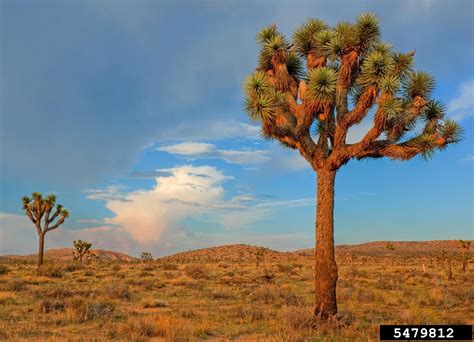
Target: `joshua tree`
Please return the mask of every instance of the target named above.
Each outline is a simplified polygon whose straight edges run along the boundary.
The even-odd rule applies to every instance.
[[[335,176],[339,168],[353,159],[381,158],[385,157],[396,160],[408,160],[418,155],[428,158],[437,150],[460,140],[461,129],[455,122],[444,118],[445,106],[430,97],[435,81],[429,74],[412,70],[414,52],[404,53],[394,51],[390,45],[381,41],[378,20],[373,14],[361,14],[354,23],[342,22],[331,28],[321,20],[311,19],[295,31],[291,43],[272,25],[264,28],[256,35],[261,47],[257,69],[245,81],[244,88],[247,97],[245,106],[250,118],[261,124],[262,134],[265,138],[278,140],[284,147],[297,150],[306,159],[317,175],[316,247],[315,256],[315,314],[322,318],[329,318],[337,314],[336,287],[338,275],[334,252],[333,216]],[[373,125],[358,143],[347,143],[346,138],[348,130],[362,121],[369,113],[373,113]],[[419,127],[421,131],[414,134],[409,132]]]
[[[459,245],[462,250],[462,268],[463,272],[465,272],[469,258],[469,250],[471,243],[471,241],[460,240],[459,243]]]
[[[44,240],[46,233],[59,227],[65,220],[69,216],[69,212],[58,203],[55,210],[56,199],[56,195],[50,195],[45,198],[38,192],[32,193],[32,198],[25,196],[22,198],[23,206],[25,213],[33,223],[35,225],[39,239],[39,246],[37,264],[38,272],[43,264]],[[43,224],[41,221],[43,217]]]
[[[153,261],[153,257],[151,253],[147,252],[142,252],[140,256],[141,261],[148,264],[149,263],[152,261]]]
[[[262,247],[258,247],[255,251],[256,261],[256,266],[259,267],[260,263],[264,258],[266,250]]]
[[[392,243],[388,243],[386,246],[387,250],[392,251],[396,250],[395,249],[395,247]],[[394,261],[393,256],[391,259],[391,264],[393,268]]]
[[[83,256],[89,254],[92,243],[89,243],[85,241],[80,240],[76,240],[72,242],[76,250],[74,251],[73,255],[73,259],[82,263]]]

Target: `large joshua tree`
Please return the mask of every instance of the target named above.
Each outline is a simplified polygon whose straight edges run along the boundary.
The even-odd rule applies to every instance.
[[[337,314],[336,289],[338,274],[334,250],[333,218],[335,177],[338,169],[352,159],[380,158],[385,157],[396,160],[408,160],[418,155],[428,159],[436,149],[442,150],[449,144],[459,141],[461,129],[454,121],[444,118],[445,108],[441,103],[431,98],[435,80],[428,73],[412,70],[414,52],[403,53],[395,51],[390,45],[381,41],[378,20],[374,14],[361,14],[354,23],[342,22],[332,28],[320,20],[310,19],[295,31],[292,42],[287,41],[274,25],[263,28],[258,34],[257,39],[261,46],[257,69],[247,79],[244,86],[247,98],[245,106],[250,118],[260,123],[265,138],[278,140],[283,146],[298,150],[317,174],[316,243],[315,256],[315,315],[323,319],[333,317]],[[369,113],[373,115],[373,125],[358,143],[347,143],[346,138],[348,130],[362,121]]]
[[[34,192],[31,198],[25,195],[22,199],[25,213],[33,223],[35,225],[39,239],[39,245],[37,263],[38,272],[43,264],[44,244],[44,240],[46,233],[59,227],[65,220],[69,216],[69,212],[60,204],[56,204],[56,195],[50,195],[45,198],[38,192]]]

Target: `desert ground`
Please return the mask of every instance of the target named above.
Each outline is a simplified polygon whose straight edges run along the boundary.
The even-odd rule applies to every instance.
[[[338,296],[339,316],[338,321],[325,325],[317,324],[312,318],[313,286],[313,250],[282,252],[245,245],[231,245],[186,252],[147,262],[122,254],[96,250],[98,260],[80,263],[72,261],[72,249],[49,250],[46,254],[46,263],[42,277],[35,274],[35,256],[4,256],[0,258],[0,340],[69,341],[231,341],[378,341],[379,324],[474,324],[474,265],[469,263],[466,272],[462,271],[461,253],[457,241],[429,241],[424,242],[392,242],[393,249],[387,248],[388,242],[378,242],[359,245],[338,246],[336,251],[339,268]]]

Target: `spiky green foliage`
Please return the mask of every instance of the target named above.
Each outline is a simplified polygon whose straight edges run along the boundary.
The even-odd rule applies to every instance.
[[[303,66],[301,60],[298,55],[294,52],[289,52],[287,57],[286,60],[286,65],[288,73],[293,76],[299,79],[301,79],[304,75],[304,71]]]
[[[462,139],[463,131],[459,124],[457,123],[453,120],[449,119],[445,119],[443,123],[441,124],[439,129],[441,136],[445,138],[446,139],[446,143],[454,143],[458,142]]]
[[[383,111],[388,119],[400,120],[399,119],[404,110],[404,104],[402,100],[395,98],[391,98],[389,99],[384,101],[381,105]]]
[[[260,71],[256,71],[248,77],[244,83],[244,89],[248,97],[249,96],[256,96],[261,95],[269,91],[270,87],[268,78],[264,72]]]
[[[435,120],[441,120],[444,116],[446,112],[446,108],[444,104],[439,101],[435,100],[431,100],[429,101],[428,101],[425,107],[423,112],[423,116],[424,120],[428,121]]]
[[[393,70],[394,74],[398,76],[401,79],[405,79],[412,70],[413,62],[413,54],[406,54],[398,52],[394,52],[396,53],[392,53],[393,66]]]
[[[357,79],[357,84],[364,88],[371,86],[378,86],[386,77],[390,75],[391,69],[392,71],[393,62],[389,54],[378,51],[373,51],[364,61],[361,70]]]
[[[412,141],[411,146],[414,146],[420,149],[421,153],[420,152],[421,157],[425,160],[431,159],[434,154],[435,150],[437,146],[435,138],[430,134],[423,134],[418,137]]]
[[[309,99],[320,101],[332,101],[334,98],[336,86],[337,78],[337,74],[335,70],[331,68],[327,67],[321,67],[310,70],[309,77],[307,95]]]
[[[260,44],[264,44],[265,43],[272,38],[277,34],[277,28],[274,24],[263,28],[262,29],[257,35],[257,40]]]
[[[399,89],[401,84],[399,78],[392,74],[386,76],[381,79],[379,86],[381,91],[389,94],[393,96],[396,94]]]
[[[327,24],[320,20],[316,19],[309,19],[308,21],[298,28],[295,32],[293,36],[293,42],[299,54],[305,56],[311,52],[316,46],[317,34],[327,28]]]
[[[428,98],[431,94],[435,86],[435,82],[433,77],[429,74],[425,72],[412,72],[407,75],[407,78],[403,85],[404,90],[405,94],[408,98],[414,98],[418,96],[424,98]]]
[[[245,104],[245,108],[248,114],[250,119],[254,121],[267,121],[272,119],[275,114],[275,111],[279,108],[281,108],[284,103],[284,99],[282,94],[274,89],[270,88],[268,91],[258,95],[248,97]]]
[[[288,44],[285,39],[281,34],[275,34],[266,40],[263,44],[262,50],[263,54],[269,58],[275,58],[279,62],[283,62],[285,61],[288,48]]]
[[[363,54],[371,50],[374,46],[379,40],[380,36],[380,32],[378,19],[375,14],[371,13],[363,13],[358,17],[354,28],[355,32],[355,41],[361,52]]]

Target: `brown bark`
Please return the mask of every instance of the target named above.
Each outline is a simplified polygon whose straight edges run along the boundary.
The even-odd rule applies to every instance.
[[[38,272],[43,264],[44,246],[44,234],[40,233],[42,234],[39,234],[39,246],[37,264],[37,270]]]
[[[336,171],[322,169],[317,172],[317,201],[316,224],[315,272],[315,315],[320,318],[325,319],[333,317],[337,314],[336,287],[338,272],[335,259],[334,240],[334,222],[333,218],[334,204],[334,188]]]

